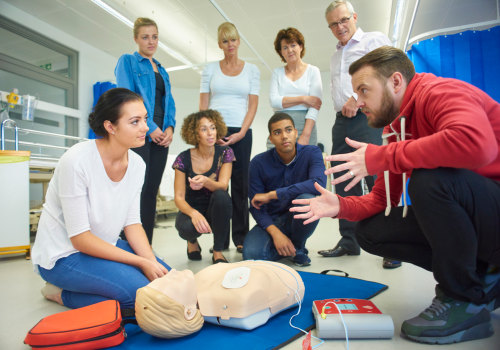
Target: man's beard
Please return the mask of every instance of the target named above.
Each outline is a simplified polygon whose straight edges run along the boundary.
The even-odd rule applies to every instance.
[[[375,128],[380,128],[384,127],[388,125],[395,119],[396,119],[399,114],[399,110],[395,105],[394,101],[391,97],[387,88],[384,89],[381,107],[378,111],[371,111],[373,118],[367,120],[368,126]]]

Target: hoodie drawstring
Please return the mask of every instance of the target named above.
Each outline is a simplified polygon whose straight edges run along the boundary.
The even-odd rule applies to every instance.
[[[405,115],[400,117],[401,129],[401,135],[393,129],[392,124],[390,126],[393,132],[391,133],[382,135],[383,145],[388,145],[388,138],[392,136],[396,136],[397,142],[405,140],[405,125],[406,119]],[[391,209],[390,189],[389,176],[389,172],[387,169],[384,173],[384,179],[386,194],[386,205],[385,216],[389,216]],[[403,185],[403,200],[402,198],[404,208],[403,209],[403,217],[406,217],[408,209],[407,202],[406,178],[407,176],[404,171],[402,175]]]

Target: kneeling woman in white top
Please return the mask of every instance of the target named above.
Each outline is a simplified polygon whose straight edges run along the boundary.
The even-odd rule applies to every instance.
[[[270,100],[272,108],[276,111],[282,111],[288,114],[293,118],[295,126],[298,131],[299,137],[297,142],[304,145],[316,145],[317,141],[317,132],[315,123],[322,103],[322,84],[320,71],[317,67],[302,61],[305,51],[305,41],[303,35],[296,29],[291,27],[279,31],[274,42],[275,49],[282,61],[286,63],[285,67],[276,68],[273,72],[270,87]],[[270,148],[274,146],[268,140],[267,146]]]
[[[89,118],[90,126],[101,139],[87,141],[74,145],[62,156],[49,185],[33,248],[32,261],[42,278],[49,283],[41,290],[45,297],[71,308],[78,308],[109,299],[117,299],[124,310],[134,308],[136,290],[146,285],[152,280],[165,275],[170,267],[155,257],[140,221],[140,196],[144,179],[145,167],[144,161],[130,149],[144,145],[147,129],[147,114],[142,98],[130,90],[117,88],[106,91],[100,98]],[[128,242],[118,239],[123,229]]]

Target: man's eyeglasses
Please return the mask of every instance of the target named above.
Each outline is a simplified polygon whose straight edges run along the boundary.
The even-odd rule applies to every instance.
[[[329,28],[332,29],[336,28],[341,24],[345,24],[351,19],[352,15],[351,16],[342,18],[339,22],[333,22],[328,25]]]

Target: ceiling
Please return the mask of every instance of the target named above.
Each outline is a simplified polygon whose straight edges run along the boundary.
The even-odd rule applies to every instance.
[[[201,65],[207,62],[222,59],[221,50],[217,47],[217,26],[228,19],[236,25],[242,38],[239,54],[240,58],[258,65],[263,80],[269,79],[272,69],[282,64],[273,47],[275,35],[280,29],[292,26],[300,30],[305,38],[306,54],[303,61],[316,65],[323,71],[329,71],[329,60],[337,42],[327,27],[323,12],[332,0],[119,0],[105,0],[105,3],[121,13],[131,21],[140,16],[153,18],[159,25],[160,41],[184,56],[194,68],[170,71],[172,82],[179,87],[199,87]],[[499,0],[351,0],[358,15],[358,25],[365,31],[380,31],[386,34],[393,40],[393,29],[397,2],[404,4],[400,35],[395,45],[402,48],[407,40],[417,35],[447,28],[466,26],[480,28],[499,24]],[[118,58],[122,54],[136,50],[131,29],[89,0],[4,0],[12,5],[87,43]],[[187,64],[159,49],[155,56],[167,69]],[[417,5],[417,12],[412,26],[412,16]]]

